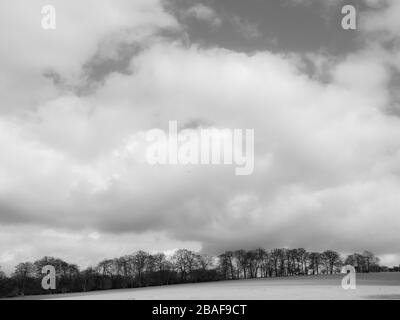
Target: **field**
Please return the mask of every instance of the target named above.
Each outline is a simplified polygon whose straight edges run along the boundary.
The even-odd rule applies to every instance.
[[[86,293],[53,295],[49,296],[30,296],[22,299],[51,299],[74,300],[190,300],[211,300],[218,299],[239,300],[254,299],[258,300],[291,299],[400,299],[400,273],[372,273],[370,274],[357,274],[357,286],[355,290],[344,290],[341,286],[342,275],[316,276],[310,276],[264,279],[239,280],[235,281],[225,281],[209,283],[174,285],[169,286],[92,292]]]

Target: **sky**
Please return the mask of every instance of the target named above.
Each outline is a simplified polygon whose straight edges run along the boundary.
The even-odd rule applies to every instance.
[[[400,2],[393,0],[362,0],[349,2],[357,8],[357,30],[344,30],[341,26],[343,1],[291,0],[138,0],[32,1],[15,0],[0,2],[0,251],[0,266],[9,273],[19,261],[32,261],[45,255],[56,256],[86,268],[104,259],[128,254],[140,249],[168,253],[181,247],[216,254],[226,250],[244,248],[304,247],[310,250],[334,249],[344,254],[366,250],[374,251],[387,266],[400,263],[400,25]],[[183,127],[241,128],[255,130],[255,171],[251,176],[235,176],[227,166],[151,166],[146,162],[144,134],[154,128],[167,129],[169,121],[176,121]],[[48,3],[56,8],[57,30],[43,30],[41,8]]]

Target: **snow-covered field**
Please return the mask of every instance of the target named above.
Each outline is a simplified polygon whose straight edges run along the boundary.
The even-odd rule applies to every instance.
[[[30,297],[24,299],[53,299],[76,300],[155,300],[203,300],[226,299],[230,300],[263,299],[400,299],[400,273],[377,273],[375,274],[357,274],[357,288],[353,290],[344,290],[341,286],[341,280],[344,275],[295,277],[264,279],[257,279],[194,284],[189,284],[121,290],[101,291],[85,293]]]

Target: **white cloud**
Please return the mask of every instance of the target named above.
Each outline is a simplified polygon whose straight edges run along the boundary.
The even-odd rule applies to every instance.
[[[301,72],[299,56],[261,52],[251,55],[215,48],[202,49],[197,46],[155,37],[132,60],[127,74],[110,73],[93,94],[83,97],[60,91],[40,76],[49,66],[68,79],[74,79],[84,63],[90,59],[102,40],[114,33],[119,40],[128,30],[148,30],[130,33],[137,39],[151,37],[156,27],[177,27],[176,23],[156,1],[107,3],[111,10],[97,9],[87,18],[81,9],[59,3],[61,34],[51,39],[35,29],[36,19],[26,19],[19,28],[32,30],[31,43],[18,40],[15,34],[5,36],[11,39],[9,50],[1,53],[2,61],[7,63],[0,87],[8,113],[0,116],[0,222],[3,226],[0,253],[3,261],[11,263],[47,254],[60,256],[84,265],[102,257],[125,254],[134,249],[168,250],[187,245],[195,247],[200,243],[210,252],[237,247],[294,245],[318,249],[332,248],[345,251],[369,249],[379,254],[393,254],[400,249],[399,191],[400,119],[384,112],[390,100],[388,58],[393,53],[368,47],[330,64],[330,82],[321,83]],[[183,125],[195,122],[223,128],[255,128],[256,142],[255,175],[246,178],[233,176],[231,168],[211,167],[150,167],[144,161],[143,132],[156,127],[166,128],[169,120],[176,120]],[[63,30],[62,25],[77,20],[71,30]],[[19,12],[17,4],[9,13],[14,19]],[[30,2],[25,12],[36,12],[36,6]],[[163,238],[162,242],[150,240],[154,234]],[[6,18],[0,20],[8,26],[13,18]],[[21,80],[21,88],[12,86]],[[137,19],[130,19],[131,14],[137,15]],[[8,226],[18,223],[20,227]]]
[[[375,33],[380,31],[379,35],[381,39],[386,39],[398,38],[400,35],[400,22],[398,18],[400,11],[400,3],[397,1],[390,0],[386,1],[376,1],[376,5],[378,9],[371,10],[363,14],[362,19],[362,23],[361,28],[364,30]],[[386,7],[381,5],[382,2],[386,3]]]
[[[88,238],[89,238],[93,240],[99,240],[101,236],[98,232],[93,232],[94,233],[90,233],[88,236]]]
[[[212,26],[217,27],[221,25],[222,24],[222,20],[221,19],[215,11],[211,8],[202,4],[196,4],[189,8],[186,12],[186,16],[193,17],[199,20],[209,22]]]
[[[82,65],[90,59],[98,50],[99,42],[105,38],[111,36],[118,37],[123,34],[125,41],[141,40],[151,35],[160,28],[177,28],[178,24],[174,18],[165,13],[159,0],[139,0],[135,1],[121,0],[114,1],[106,0],[100,5],[95,0],[86,0],[84,5],[78,5],[74,2],[67,2],[60,0],[54,0],[50,3],[55,7],[57,14],[57,30],[51,31],[44,31],[41,26],[41,7],[49,3],[41,0],[26,1],[16,0],[11,3],[4,1],[0,3],[0,36],[4,44],[0,52],[0,58],[3,76],[0,94],[4,99],[1,109],[14,110],[31,109],[57,96],[57,90],[51,86],[51,82],[43,77],[44,72],[53,71],[61,74],[68,79],[75,79],[79,77]]]
[[[151,232],[135,235],[121,235],[103,234],[98,238],[95,231],[92,235],[96,235],[95,238],[82,236],[88,231],[52,230],[47,230],[43,231],[37,226],[9,226],[5,227],[0,227],[0,263],[4,271],[10,274],[14,271],[14,266],[20,262],[33,261],[44,256],[54,256],[64,259],[69,262],[78,264],[81,268],[85,268],[89,266],[94,266],[102,259],[129,254],[146,247],[151,252],[160,252],[172,250],[177,247],[185,247],[195,250],[199,250],[200,246],[194,242],[182,242],[172,239],[163,232]]]

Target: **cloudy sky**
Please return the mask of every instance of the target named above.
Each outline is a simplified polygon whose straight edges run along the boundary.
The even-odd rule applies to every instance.
[[[16,263],[50,255],[60,257],[84,267],[107,257],[115,257],[141,249],[167,252],[182,247],[215,254],[227,249],[262,247],[305,247],[311,250],[335,249],[345,253],[370,249],[390,265],[400,263],[400,21],[400,0],[364,0],[352,3],[357,9],[357,30],[342,30],[342,1],[294,0],[88,0],[82,1],[42,0],[15,0],[0,2],[0,265],[9,272]],[[153,128],[166,129],[170,120],[177,120],[182,127],[244,128],[255,129],[255,172],[249,176],[235,176],[231,167],[211,166],[149,166],[145,160],[144,133]],[[47,4],[54,5],[57,15],[57,30],[43,30],[41,26],[41,7]]]

